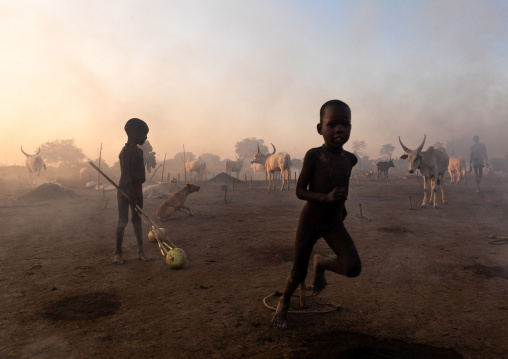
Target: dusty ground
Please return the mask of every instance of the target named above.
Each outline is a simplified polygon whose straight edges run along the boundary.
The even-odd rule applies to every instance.
[[[114,194],[83,190],[78,180],[59,183],[79,196],[39,201],[17,199],[31,190],[18,182],[4,183],[0,191],[0,287],[0,358],[164,358],[378,358],[508,358],[508,243],[502,240],[494,241],[487,235],[508,236],[508,183],[500,180],[484,181],[484,195],[476,194],[472,184],[446,187],[450,203],[447,207],[419,209],[422,193],[416,177],[408,179],[372,180],[352,180],[346,225],[356,242],[363,264],[363,271],[358,278],[351,279],[329,274],[327,290],[315,298],[308,298],[309,313],[290,314],[288,330],[273,327],[270,323],[273,311],[263,305],[263,299],[282,287],[291,266],[294,233],[302,204],[293,192],[265,192],[265,182],[236,184],[233,192],[230,183],[226,202],[220,184],[203,184],[201,191],[190,196],[187,202],[195,214],[193,218],[178,213],[172,221],[159,224],[170,231],[172,241],[186,251],[190,261],[182,270],[169,269],[155,243],[146,242],[147,253],[156,261],[143,263],[136,259],[136,247],[131,225],[127,228],[124,244],[125,266],[112,265],[117,214]],[[155,220],[155,209],[164,200],[152,199],[145,202],[146,212]],[[331,252],[321,240],[315,250],[323,255]],[[368,221],[353,218],[359,211],[359,203]],[[328,311],[330,305],[340,304],[343,309]],[[267,304],[275,304],[276,298],[268,297]],[[409,209],[409,196],[415,209]]]

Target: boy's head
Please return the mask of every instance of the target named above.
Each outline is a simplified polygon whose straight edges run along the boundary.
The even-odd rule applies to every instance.
[[[349,140],[351,128],[351,110],[347,104],[339,100],[331,100],[322,105],[320,112],[320,121],[317,126],[318,133],[323,136],[326,148],[331,149],[340,149]]]
[[[138,118],[132,118],[127,121],[124,128],[128,136],[129,142],[134,142],[137,144],[142,145],[145,141],[147,137],[149,130],[148,126],[145,122]]]
[[[340,107],[344,109],[344,111],[348,112],[349,114],[349,118],[351,118],[351,112],[350,108],[345,102],[335,99],[336,100],[332,100],[328,101],[321,106],[320,111],[320,123],[322,123],[324,117],[326,112],[326,109],[330,107]]]
[[[475,144],[479,143],[479,137],[475,135],[473,138],[473,140]]]

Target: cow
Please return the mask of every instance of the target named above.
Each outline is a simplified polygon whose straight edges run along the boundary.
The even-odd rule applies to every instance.
[[[138,149],[139,147],[143,152],[143,159],[145,168],[148,173],[151,173],[152,168],[155,168],[156,164],[156,158],[155,156],[156,152],[153,152],[153,148],[149,142],[150,141],[144,141],[146,142],[142,145],[138,145]]]
[[[246,157],[242,158],[244,159],[239,159],[236,155],[237,161],[227,160],[226,159],[225,165],[227,174],[230,175],[234,172],[236,173],[236,177],[238,180],[239,174],[243,166],[243,163]]]
[[[422,151],[426,138],[425,134],[422,144],[414,150],[410,149],[403,144],[399,135],[399,141],[405,153],[399,158],[403,159],[407,159],[409,163],[408,173],[412,174],[418,169],[424,178],[424,197],[421,207],[427,207],[427,190],[429,179],[431,186],[431,194],[429,200],[429,204],[433,202],[434,209],[438,207],[436,200],[436,182],[440,186],[443,204],[448,204],[446,200],[443,188],[443,178],[449,164],[449,159],[448,155],[443,147],[430,146],[426,151]]]
[[[452,150],[452,155],[449,159],[448,171],[451,177],[450,182],[452,184],[458,184],[463,177],[464,183],[466,183],[466,163],[465,159],[461,156],[454,156],[453,152]]]
[[[192,172],[196,172],[199,180],[203,179],[203,175],[206,175],[207,171],[206,166],[206,162],[200,158],[199,158],[195,160],[189,160],[185,162],[185,167],[186,171],[190,173]]]
[[[33,189],[36,185],[36,178],[40,176],[40,172],[43,167],[46,171],[46,165],[44,161],[40,155],[39,156],[40,150],[40,146],[36,154],[30,155],[25,152],[21,145],[21,152],[26,156],[25,165],[28,171],[29,177],[29,181]]]
[[[188,195],[191,193],[199,191],[200,187],[193,184],[187,184],[176,192],[168,199],[158,206],[156,210],[156,215],[159,220],[164,221],[169,219],[174,212],[179,211],[193,216],[193,214],[188,207],[185,206],[184,203]]]
[[[153,184],[149,184],[145,182],[142,189],[143,194],[143,198],[151,199],[160,198],[170,198],[173,193],[170,188],[170,182],[162,182]]]
[[[374,174],[374,170],[371,170],[367,172],[366,171],[365,176],[368,178],[372,178]]]
[[[391,157],[389,161],[381,161],[376,164],[376,165],[378,169],[378,178],[384,178],[388,179],[388,171],[391,167],[395,168],[392,158],[391,160]]]
[[[265,173],[265,175],[266,177],[266,172],[265,172],[264,167],[262,164],[256,163],[251,163],[251,167],[254,175],[254,178],[257,179],[259,173],[260,174]]]
[[[491,157],[489,161],[488,167],[489,171],[489,176],[493,176],[494,175],[496,171],[504,172],[505,177],[508,172],[508,155],[504,155],[506,156],[503,158],[499,158]]]
[[[88,167],[85,167],[81,168],[79,173],[80,177],[80,180],[85,181],[90,181],[91,179],[92,173]]]
[[[281,175],[282,183],[281,191],[284,189],[284,184],[287,174],[287,190],[289,190],[289,180],[290,176],[291,162],[290,155],[285,152],[280,152],[275,155],[276,149],[272,143],[273,150],[273,154],[263,154],[259,152],[259,143],[257,147],[257,152],[254,156],[250,163],[258,163],[263,165],[267,175],[268,179],[268,190],[270,190],[270,181],[273,181],[273,188],[275,191],[275,181],[272,177],[275,171],[280,171]]]

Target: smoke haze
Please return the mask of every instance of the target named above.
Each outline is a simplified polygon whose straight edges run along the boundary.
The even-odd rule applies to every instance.
[[[353,131],[347,150],[355,140],[366,140],[365,153],[376,159],[383,144],[396,145],[395,155],[401,152],[398,135],[407,147],[415,148],[427,134],[426,146],[438,142],[447,143],[454,140],[479,135],[490,156],[503,156],[508,150],[505,138],[508,131],[507,4],[502,1],[343,1],[296,2],[290,1],[195,1],[191,2],[133,1],[21,1],[0,3],[0,37],[4,44],[0,58],[0,73],[3,83],[0,93],[0,130],[2,134],[0,165],[22,164],[25,158],[18,148],[31,152],[44,142],[72,138],[88,157],[96,159],[101,142],[103,158],[112,166],[126,140],[123,126],[130,117],[139,117],[150,125],[149,139],[160,161],[166,152],[170,158],[184,147],[197,155],[208,152],[234,160],[236,142],[254,137],[275,145],[278,151],[287,151],[295,158],[302,158],[307,150],[323,143],[315,129],[321,104],[332,98],[344,99],[352,108]]]

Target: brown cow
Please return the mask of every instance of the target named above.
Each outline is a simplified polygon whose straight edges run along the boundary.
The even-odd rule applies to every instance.
[[[178,211],[189,214],[191,217],[193,214],[188,207],[185,206],[184,203],[188,195],[191,193],[199,191],[200,187],[192,184],[186,184],[185,186],[176,192],[168,199],[160,205],[158,207],[156,210],[156,215],[158,219],[164,221],[169,219],[174,212]]]
[[[451,184],[458,184],[461,180],[463,177],[466,184],[466,163],[465,159],[461,156],[456,156],[452,155],[449,159],[448,172],[450,173],[451,179]]]

